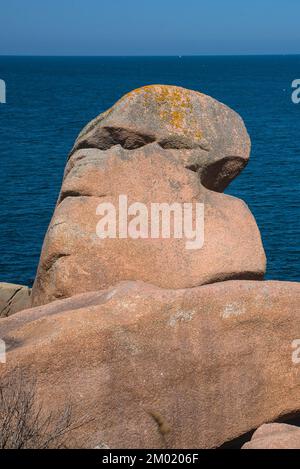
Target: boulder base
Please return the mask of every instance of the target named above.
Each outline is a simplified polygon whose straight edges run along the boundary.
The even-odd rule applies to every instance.
[[[135,448],[215,448],[263,424],[300,411],[300,366],[292,361],[292,342],[300,336],[300,284],[285,282],[229,281],[189,289],[167,290],[139,282],[123,282],[104,291],[83,294],[24,311],[0,321],[0,336],[7,345],[6,372],[20,366],[30,376],[37,376],[38,400],[43,401],[45,411],[60,409],[67,400],[74,407],[76,418],[92,416],[93,420],[73,433],[79,444],[88,447]]]

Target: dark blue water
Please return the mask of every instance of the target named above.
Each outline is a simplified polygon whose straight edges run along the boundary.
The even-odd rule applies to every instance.
[[[252,140],[252,156],[248,166],[226,191],[245,200],[254,214],[261,231],[268,259],[267,279],[299,280],[300,263],[299,246],[300,223],[299,218],[300,186],[299,182],[300,148],[300,106],[291,102],[291,82],[296,78],[300,78],[300,56],[267,57],[193,57],[171,58],[32,58],[0,57],[0,78],[5,80],[7,85],[7,105],[0,104],[0,192],[1,198],[0,213],[1,233],[0,280],[4,281],[31,284],[35,274],[44,235],[51,217],[59,190],[67,154],[81,128],[91,119],[109,107],[126,92],[143,85],[157,83],[178,85],[201,91],[218,99],[236,110],[244,119]]]

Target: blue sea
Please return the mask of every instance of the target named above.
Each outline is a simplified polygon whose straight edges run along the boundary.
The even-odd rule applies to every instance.
[[[178,85],[203,92],[216,98],[234,109],[243,117],[252,141],[252,153],[250,161],[243,173],[227,188],[226,192],[243,199],[253,212],[260,229],[268,260],[267,279],[299,281],[300,263],[299,237],[300,233],[299,203],[300,199],[300,105],[293,104],[291,98],[293,80],[300,77],[300,56],[251,56],[215,57],[124,57],[120,58],[80,57],[0,57],[0,79],[5,80],[7,88],[7,104],[0,104],[0,219],[1,223],[0,240],[1,249],[0,268],[0,281],[14,282],[31,285],[35,275],[43,239],[55,205],[61,182],[67,155],[78,133],[87,122],[109,107],[126,92],[141,86],[154,83]]]

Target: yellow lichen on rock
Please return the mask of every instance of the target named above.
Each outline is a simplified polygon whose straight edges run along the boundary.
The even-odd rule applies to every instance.
[[[159,120],[162,121],[162,124],[170,126],[173,131],[177,133],[190,134],[196,135],[198,139],[202,139],[202,132],[197,127],[197,123],[193,116],[193,107],[190,90],[174,86],[162,85],[150,85],[134,90],[123,98],[123,101],[127,97],[134,98],[134,95],[139,94],[143,94],[143,101],[142,106],[146,112],[150,112],[153,113],[153,109],[157,110]]]

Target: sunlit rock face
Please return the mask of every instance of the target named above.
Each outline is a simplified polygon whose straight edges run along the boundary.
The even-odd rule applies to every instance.
[[[235,112],[212,98],[197,92],[171,86],[153,85],[136,90],[126,95],[111,108],[88,124],[79,135],[69,156],[57,205],[45,238],[32,295],[33,306],[43,304],[80,293],[101,289],[125,280],[141,280],[161,287],[179,289],[230,279],[260,279],[264,276],[266,262],[259,231],[252,215],[243,201],[221,193],[224,189],[239,173],[249,160],[250,140],[242,120]],[[151,236],[152,204],[175,204],[203,204],[204,216],[204,243],[187,250],[189,238],[184,231],[180,238],[171,231],[170,237]],[[118,221],[120,212],[119,197],[126,197],[128,208],[137,202],[145,206],[147,225],[135,231],[136,237],[120,235],[119,222],[114,238],[99,239],[97,228],[100,218],[98,204],[114,204]],[[196,231],[198,217],[195,209],[192,214],[192,224]],[[137,215],[129,210],[127,223],[133,222]]]

